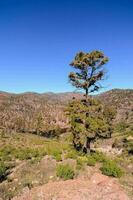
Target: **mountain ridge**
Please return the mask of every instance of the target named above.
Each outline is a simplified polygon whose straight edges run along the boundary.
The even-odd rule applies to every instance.
[[[45,127],[49,127],[49,129],[55,129],[55,127],[59,127],[63,128],[67,126],[68,120],[65,114],[64,110],[68,102],[74,98],[79,99],[85,95],[82,93],[69,92],[63,93],[45,93],[41,94],[30,92],[23,93],[19,94],[15,94],[3,92],[0,92],[0,127],[4,127],[6,129],[28,132],[34,132],[36,128],[36,123],[40,120],[40,116],[42,116],[41,120],[43,121]],[[93,98],[97,98],[103,103],[107,105],[112,106],[117,110],[116,121],[117,122],[121,121],[125,121],[129,123],[133,123],[133,90],[131,89],[121,90],[123,89],[115,89],[93,96]]]

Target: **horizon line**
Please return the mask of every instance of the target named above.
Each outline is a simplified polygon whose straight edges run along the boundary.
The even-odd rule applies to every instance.
[[[20,95],[18,94],[26,94],[31,93],[38,94],[42,95],[40,94],[51,94],[49,93],[53,94],[57,94],[70,93],[79,93],[84,94],[84,92],[82,91],[63,91],[59,92],[49,91],[42,92],[32,91],[16,92],[6,91],[0,90],[0,93],[14,94],[18,95],[16,94]],[[114,90],[133,90],[133,88],[113,88],[109,89],[105,91],[100,91],[95,94],[92,95],[95,95],[107,92]]]

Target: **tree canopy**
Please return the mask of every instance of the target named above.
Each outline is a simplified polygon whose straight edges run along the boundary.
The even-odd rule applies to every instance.
[[[88,94],[99,90],[102,86],[101,85],[101,79],[102,81],[105,75],[105,71],[104,66],[108,61],[109,60],[108,57],[105,56],[103,52],[99,51],[96,50],[89,53],[80,52],[76,54],[75,58],[74,59],[71,63],[70,65],[75,69],[75,71],[70,73],[69,75],[69,79],[72,85],[79,89],[81,89],[85,90],[87,98]]]
[[[110,108],[110,111],[108,112],[106,107],[99,101],[95,99],[89,98],[87,101],[83,99],[81,100],[75,100],[70,103],[68,109],[68,113],[70,121],[71,129],[73,137],[73,143],[76,149],[81,150],[79,149],[83,149],[86,151],[90,150],[90,143],[95,140],[99,138],[106,138],[110,137],[112,130],[112,128],[111,123],[107,123],[110,121],[111,122],[115,114],[114,110]]]

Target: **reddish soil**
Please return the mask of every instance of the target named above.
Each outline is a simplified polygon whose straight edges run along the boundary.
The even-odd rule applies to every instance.
[[[93,174],[89,180],[83,180],[79,178],[79,179],[63,181],[54,182],[50,182],[42,186],[34,188],[30,190],[27,189],[22,195],[17,197],[13,198],[13,200],[131,200],[127,195],[126,193],[121,187],[116,179],[108,177],[96,172],[96,173]]]

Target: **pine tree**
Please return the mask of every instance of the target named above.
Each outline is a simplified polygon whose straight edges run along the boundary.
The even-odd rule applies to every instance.
[[[70,65],[75,69],[75,71],[70,73],[69,75],[69,79],[72,85],[79,89],[83,89],[85,91],[85,95],[86,99],[79,100],[75,100],[69,104],[68,113],[70,121],[71,129],[73,136],[73,143],[75,148],[79,150],[81,150],[82,149],[85,153],[90,152],[90,146],[91,142],[101,137],[103,138],[110,137],[112,131],[111,126],[111,122],[110,122],[113,118],[114,115],[111,109],[108,109],[104,107],[101,103],[91,98],[88,98],[89,94],[100,90],[102,86],[101,83],[105,76],[105,72],[104,65],[108,62],[108,58],[100,51],[93,51],[89,53],[79,52],[74,59]]]
[[[90,98],[86,100],[82,99],[83,100],[75,100],[69,103],[68,110],[68,114],[70,121],[71,128],[73,139],[73,143],[74,147],[78,150],[82,150],[86,153],[89,153],[91,148],[91,143],[95,141],[99,138],[109,138],[112,130],[111,123],[108,122],[113,119],[114,113],[110,108],[110,112],[108,114],[106,107],[99,101],[95,99]]]
[[[77,54],[74,59],[71,63],[70,65],[75,69],[75,72],[71,72],[69,75],[69,79],[72,85],[79,89],[81,89],[85,90],[86,96],[87,99],[88,95],[88,94],[99,90],[102,86],[101,87],[101,82],[103,79],[105,75],[104,65],[108,62],[108,57],[107,57],[100,51],[93,51],[89,53],[80,52],[78,53]]]

